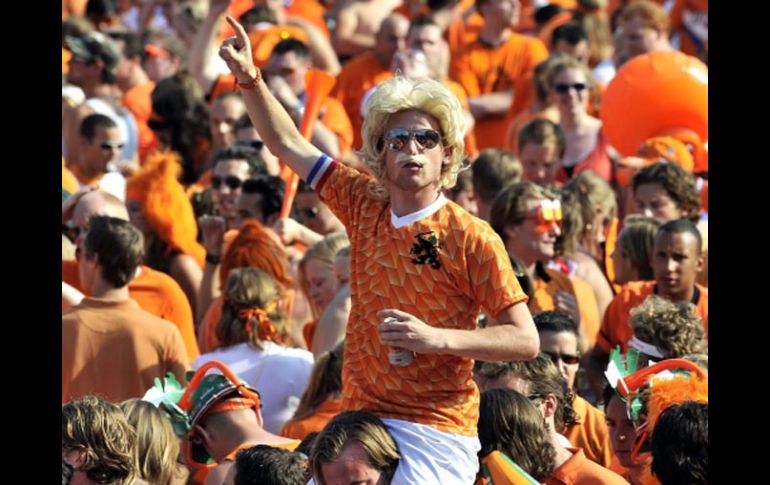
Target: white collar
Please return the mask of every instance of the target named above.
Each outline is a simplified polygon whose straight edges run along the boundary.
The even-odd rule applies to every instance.
[[[430,216],[436,212],[446,204],[448,200],[442,192],[440,192],[438,198],[428,206],[415,212],[402,216],[398,216],[391,210],[391,224],[397,229],[399,229],[422,219]]]

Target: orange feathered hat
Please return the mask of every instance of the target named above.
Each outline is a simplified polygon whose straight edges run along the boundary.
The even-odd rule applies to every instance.
[[[651,381],[650,395],[648,403],[648,428],[653,430],[661,413],[671,406],[680,404],[686,401],[692,401],[708,403],[708,373],[703,375],[691,374],[680,374],[671,378],[659,377],[653,377]]]
[[[205,249],[197,241],[198,230],[193,207],[179,180],[182,168],[179,156],[172,151],[156,152],[149,156],[145,164],[139,172],[127,181],[127,199],[143,202],[143,213],[150,227],[156,235],[173,249],[193,257],[203,268],[205,255]]]

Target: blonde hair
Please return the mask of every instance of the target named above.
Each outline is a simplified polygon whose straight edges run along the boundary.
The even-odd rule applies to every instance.
[[[152,484],[169,485],[173,479],[178,478],[181,471],[177,461],[180,450],[179,441],[168,419],[164,417],[161,411],[150,403],[134,397],[119,404],[128,421],[136,431],[136,444],[134,452],[138,477]]]
[[[370,194],[384,200],[388,198],[388,182],[385,168],[382,141],[385,127],[390,116],[399,112],[409,110],[417,110],[433,116],[440,125],[443,146],[448,159],[442,168],[438,189],[450,189],[456,184],[457,175],[464,167],[464,139],[466,124],[461,105],[455,96],[442,83],[432,80],[415,80],[402,76],[397,76],[378,85],[368,100],[362,132],[363,136],[363,148],[359,153],[365,165],[379,182],[370,186]]]
[[[305,268],[309,260],[313,259],[322,263],[333,271],[334,264],[334,260],[338,252],[351,245],[346,233],[342,231],[338,231],[329,234],[320,241],[309,248],[300,261],[297,270],[300,287],[311,306],[312,313],[314,318],[318,318],[324,309],[316,308],[313,299],[309,297],[310,293],[310,285],[305,274]]]
[[[583,227],[580,233],[579,240],[585,249],[594,256],[597,254],[597,241],[593,240],[594,231],[593,222],[598,210],[602,210],[610,218],[615,217],[617,210],[617,204],[614,190],[598,175],[590,170],[584,170],[577,175],[568,183],[566,188],[574,194],[582,210]]]
[[[689,354],[706,354],[708,350],[704,334],[704,325],[702,320],[695,312],[694,306],[688,302],[672,302],[666,299],[652,294],[640,305],[630,311],[630,322],[635,336],[644,342],[654,345],[661,353],[664,359],[673,358],[679,358]]]

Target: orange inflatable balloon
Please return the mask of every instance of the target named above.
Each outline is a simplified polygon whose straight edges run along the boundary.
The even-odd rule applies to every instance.
[[[690,130],[696,134],[704,144],[708,142],[708,68],[700,60],[677,51],[647,53],[636,57],[622,66],[605,91],[600,114],[609,143],[625,156],[635,155],[642,142],[667,130],[679,128]]]

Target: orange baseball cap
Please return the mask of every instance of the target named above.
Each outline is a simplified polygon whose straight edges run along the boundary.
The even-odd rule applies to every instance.
[[[692,173],[695,165],[693,156],[684,143],[671,136],[657,136],[645,140],[637,151],[637,156],[623,157],[619,162],[616,174],[616,181],[622,187],[628,187],[635,172],[640,169],[658,162],[674,163]]]

